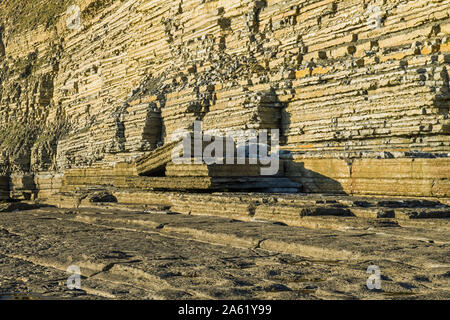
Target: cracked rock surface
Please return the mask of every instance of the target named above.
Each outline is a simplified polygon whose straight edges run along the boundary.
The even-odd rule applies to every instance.
[[[105,209],[62,209],[49,207],[20,211],[0,213],[0,298],[47,298],[114,299],[431,299],[450,299],[450,258],[449,220],[394,221],[374,224],[373,220],[360,218],[349,227],[336,230],[335,225],[347,223],[347,217],[307,217],[319,221],[320,229],[287,226],[279,223],[263,221],[241,221],[230,218],[168,214],[163,212],[147,213]],[[367,267],[377,265],[381,270],[381,290],[372,291],[367,288]],[[69,275],[66,271],[72,264],[81,268],[81,290],[69,290],[66,285]]]

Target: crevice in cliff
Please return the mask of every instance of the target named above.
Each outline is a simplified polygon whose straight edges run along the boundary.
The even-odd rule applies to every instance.
[[[5,49],[4,41],[3,43],[3,38],[4,26],[0,24],[0,63],[4,57],[5,57],[6,52]]]

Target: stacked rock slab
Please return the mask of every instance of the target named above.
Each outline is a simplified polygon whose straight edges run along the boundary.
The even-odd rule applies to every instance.
[[[166,167],[166,176],[176,176],[183,177],[181,176],[210,177],[256,177],[261,176],[261,166],[257,164],[256,165],[246,164],[215,164],[211,165],[203,164],[177,164],[169,163]]]
[[[283,175],[301,184],[305,192],[448,198],[450,193],[450,126],[448,115],[450,96],[448,68],[450,61],[450,2],[446,0],[207,0],[136,0],[114,1],[85,0],[80,3],[82,27],[78,29],[68,28],[63,7],[53,27],[38,26],[21,31],[1,16],[0,40],[0,175],[21,174],[36,177],[41,173],[64,174],[73,169],[97,168],[106,170],[121,162],[132,163],[142,156],[149,168],[158,167],[160,159],[149,159],[148,154],[156,148],[170,144],[172,135],[181,130],[192,130],[194,121],[203,121],[203,130],[280,129],[281,149],[291,154],[283,159]],[[21,179],[11,178],[10,190],[15,194],[33,192],[50,184],[31,182],[26,186]]]
[[[137,172],[140,176],[160,174],[164,172],[166,165],[172,161],[172,155],[173,149],[177,146],[180,141],[176,141],[172,142],[165,145],[156,149],[152,152],[144,155],[137,159],[135,163]]]
[[[214,192],[221,191],[240,192],[244,191],[257,192],[297,193],[301,187],[299,183],[282,176],[282,171],[276,173],[272,176],[263,176],[261,170],[263,166],[258,163],[253,164],[254,160],[249,158],[233,159],[235,164],[207,164],[201,160],[186,157],[187,163],[177,163],[173,161],[174,150],[181,142],[176,141],[156,149],[150,153],[137,159],[135,163],[117,163],[114,167],[106,168],[73,169],[66,172],[61,189],[61,193],[90,193],[105,190],[112,192],[119,190],[144,190],[151,191],[156,190],[202,192]]]

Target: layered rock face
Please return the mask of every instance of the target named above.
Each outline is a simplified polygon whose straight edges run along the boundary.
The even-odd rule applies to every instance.
[[[14,196],[37,192],[44,197],[60,191],[62,184],[87,168],[95,170],[90,177],[117,176],[138,175],[132,170],[113,169],[117,163],[128,163],[132,167],[136,160],[172,142],[173,135],[183,129],[192,130],[195,120],[202,120],[203,130],[221,131],[247,129],[280,129],[283,175],[301,186],[299,191],[308,192],[399,196],[448,197],[450,193],[450,124],[448,117],[450,97],[448,67],[450,60],[450,0],[404,0],[382,1],[354,0],[176,0],[85,0],[77,3],[80,9],[80,28],[71,28],[71,13],[65,11],[71,3],[64,3],[56,9],[55,22],[19,29],[16,22],[1,13],[0,29],[0,176],[0,188]]]

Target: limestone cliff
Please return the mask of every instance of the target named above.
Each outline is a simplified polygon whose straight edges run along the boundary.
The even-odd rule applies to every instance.
[[[202,120],[204,129],[272,128],[281,130],[282,148],[292,155],[284,161],[284,174],[303,185],[303,191],[357,194],[448,197],[450,193],[450,135],[449,110],[450,0],[182,0],[115,0],[44,1],[8,0],[0,2],[0,175],[9,176],[9,190],[45,190],[58,191],[62,174],[76,168],[111,167],[120,162],[129,162],[169,142],[170,135],[181,128],[191,129],[195,120]],[[80,28],[68,28],[70,4],[80,7]]]

